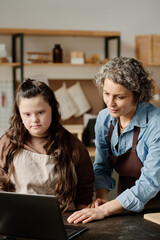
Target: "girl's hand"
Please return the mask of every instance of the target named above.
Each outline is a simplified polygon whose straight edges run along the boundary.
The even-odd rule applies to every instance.
[[[95,200],[86,207],[90,208],[94,208],[99,206],[107,202],[106,200],[99,198],[98,198]]]
[[[86,208],[82,210],[78,211],[74,213],[70,216],[68,217],[67,221],[70,223],[80,223],[78,222],[86,223],[90,222],[90,221],[102,219],[105,217],[104,210],[100,208],[102,207],[99,207],[95,208]]]

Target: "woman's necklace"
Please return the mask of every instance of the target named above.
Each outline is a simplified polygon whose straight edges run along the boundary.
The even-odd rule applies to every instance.
[[[119,130],[121,135],[124,130],[124,128],[119,125]]]
[[[119,126],[120,134],[123,132],[126,127],[127,126],[123,127],[122,126],[119,118],[118,120]]]

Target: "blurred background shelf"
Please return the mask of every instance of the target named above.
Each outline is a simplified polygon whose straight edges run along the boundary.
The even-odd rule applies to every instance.
[[[43,67],[48,66],[58,66],[62,67],[64,66],[79,67],[86,67],[93,66],[93,67],[97,66],[101,66],[101,64],[94,64],[90,63],[80,64],[63,63],[24,63],[24,66],[45,66]]]
[[[0,66],[13,67],[17,67],[21,66],[21,63],[19,62],[14,63],[10,63],[6,62],[8,63],[0,63]]]

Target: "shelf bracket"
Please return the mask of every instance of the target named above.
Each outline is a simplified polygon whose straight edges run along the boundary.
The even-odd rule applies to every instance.
[[[20,79],[22,83],[24,76],[24,69],[23,52],[23,45],[24,47],[23,38],[23,34],[19,33],[20,34],[13,34],[12,37],[12,52],[13,62],[17,62],[17,46],[16,41],[18,37],[19,39],[19,44],[20,50],[19,48],[20,56],[20,66],[13,66],[13,85],[14,93],[15,95],[16,85],[16,70],[19,69],[20,69]]]
[[[121,42],[120,36],[115,36],[113,37],[109,37],[105,38],[105,58],[109,58],[109,41],[115,39],[117,39],[117,57],[120,57],[120,40]]]

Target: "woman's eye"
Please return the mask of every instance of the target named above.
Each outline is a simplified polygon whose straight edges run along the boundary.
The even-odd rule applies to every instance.
[[[117,96],[118,99],[124,99],[124,97],[122,96]]]

